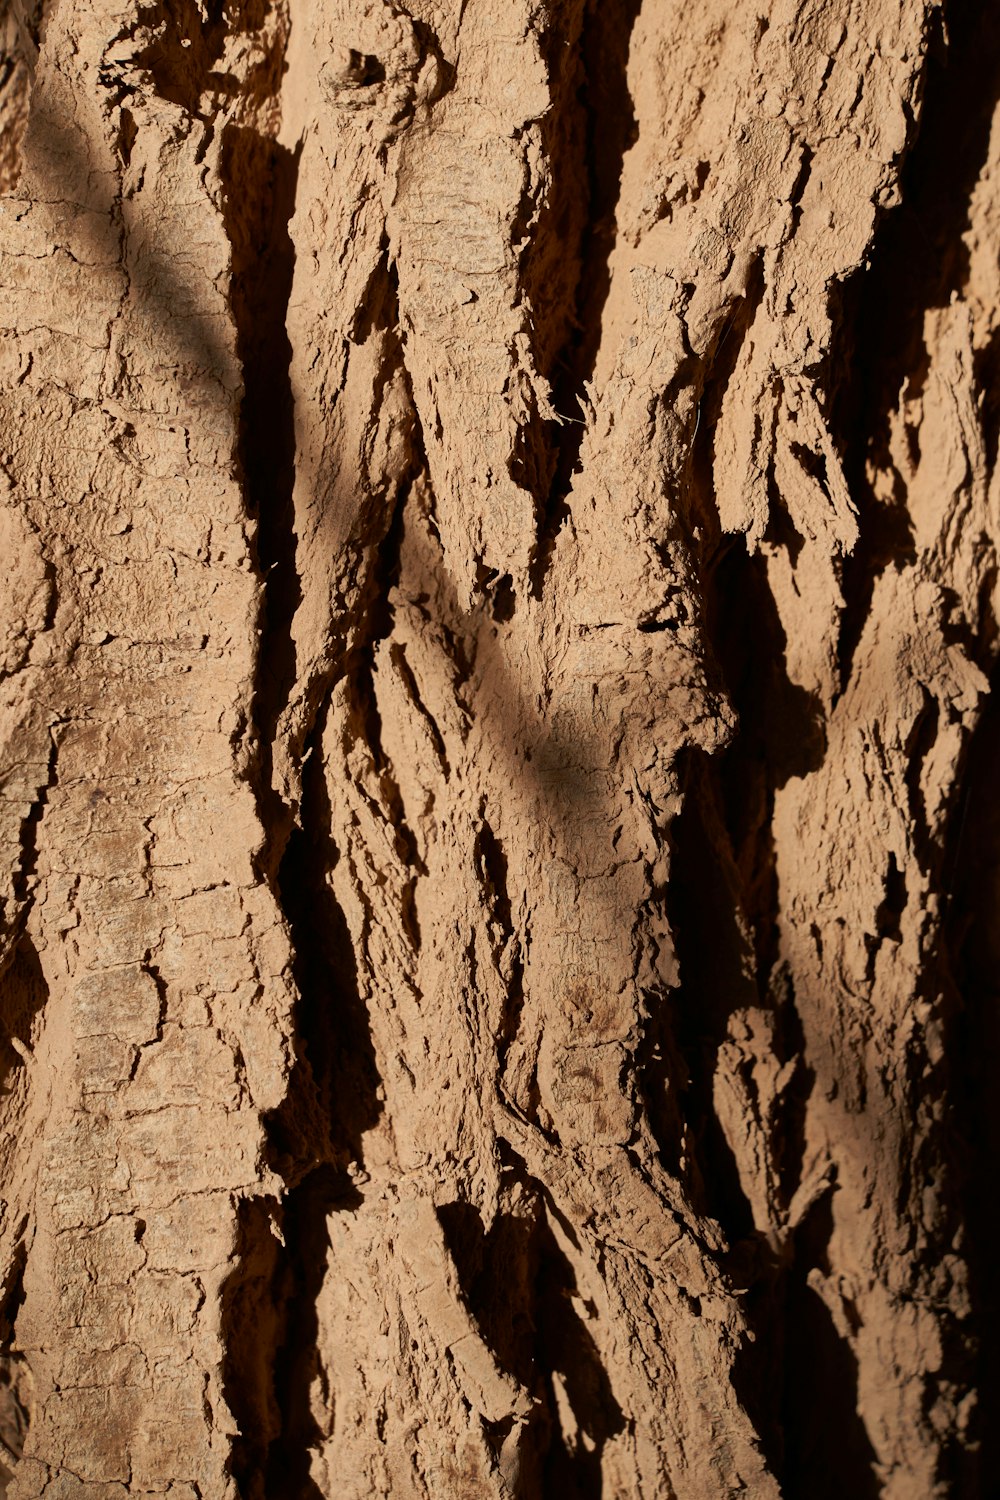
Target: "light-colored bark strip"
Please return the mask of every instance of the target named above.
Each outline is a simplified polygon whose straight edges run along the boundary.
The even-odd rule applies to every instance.
[[[10,483],[5,512],[10,536],[23,538],[22,590],[45,565],[51,601],[38,581],[25,622],[26,648],[15,669],[5,744],[27,769],[52,744],[33,829],[34,861],[22,944],[35,954],[43,992],[15,1089],[5,1102],[19,1141],[5,1186],[4,1242],[25,1239],[27,1262],[16,1340],[34,1375],[35,1411],[11,1495],[227,1495],[232,1422],[221,1385],[220,1287],[232,1271],[239,1200],[278,1186],[262,1167],[262,1115],[283,1097],[290,993],[287,936],[257,861],[265,840],[251,788],[236,772],[254,681],[259,590],[236,465],[241,380],[227,298],[230,252],[220,209],[220,134],[156,95],[136,55],[143,45],[178,48],[168,22],[145,37],[122,9],[64,4],[50,7],[18,190],[4,204],[4,444]]]

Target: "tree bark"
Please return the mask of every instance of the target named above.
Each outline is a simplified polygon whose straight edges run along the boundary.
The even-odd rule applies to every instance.
[[[991,1493],[998,1320],[990,1266],[1000,963],[1000,819],[994,790],[1000,493],[1000,22],[977,1],[806,0],[152,0],[9,0],[5,20],[0,407],[2,914],[0,1158],[1,1422],[11,1500],[536,1497],[978,1497]]]

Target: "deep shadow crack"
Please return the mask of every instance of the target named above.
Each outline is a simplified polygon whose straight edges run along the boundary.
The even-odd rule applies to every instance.
[[[638,137],[627,74],[632,31],[641,9],[641,0],[566,0],[542,39],[553,104],[541,123],[542,141],[551,169],[551,185],[524,259],[523,280],[533,312],[535,353],[541,375],[551,383],[553,409],[563,421],[538,423],[521,433],[511,472],[536,497],[537,533],[529,574],[532,595],[540,597],[559,530],[568,514],[568,500],[586,429],[581,398],[595,367],[601,343],[604,312],[611,286],[611,258],[617,239],[616,213],[625,154]]]

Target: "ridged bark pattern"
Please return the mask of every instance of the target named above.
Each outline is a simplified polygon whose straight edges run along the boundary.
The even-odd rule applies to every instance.
[[[633,1497],[936,1500],[990,1495],[998,1325],[993,1279],[1000,837],[995,795],[1000,423],[1000,22],[976,0],[703,0],[46,0],[7,0],[0,233],[0,777],[0,1065],[0,1419],[10,1500]]]

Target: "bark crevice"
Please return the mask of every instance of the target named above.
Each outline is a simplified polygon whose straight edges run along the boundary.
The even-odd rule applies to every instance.
[[[1000,1301],[995,1278],[995,1248],[1000,1238],[1000,1211],[995,1194],[981,1191],[1000,1154],[1000,1117],[995,1082],[1000,1062],[1000,822],[996,792],[996,768],[1000,760],[1000,668],[994,666],[988,698],[970,742],[946,839],[943,866],[949,872],[942,960],[954,986],[954,1012],[949,1026],[948,1055],[952,1079],[961,1079],[951,1122],[951,1148],[955,1157],[955,1205],[966,1225],[973,1339],[963,1341],[959,1329],[948,1353],[951,1377],[976,1394],[970,1426],[976,1445],[973,1458],[956,1448],[951,1457],[951,1478],[956,1494],[988,1495],[1000,1460],[1000,1435],[993,1417],[1000,1401]]]
[[[285,1183],[280,1204],[274,1207],[283,1245],[275,1252],[270,1215],[258,1213],[246,1253],[251,1280],[255,1260],[269,1267],[242,1296],[265,1297],[274,1313],[254,1357],[268,1370],[270,1422],[256,1421],[259,1440],[234,1466],[246,1500],[284,1490],[303,1497],[321,1494],[310,1475],[311,1459],[323,1436],[312,1414],[312,1387],[326,1379],[319,1348],[319,1298],[326,1278],[330,1215],[356,1209],[361,1201],[354,1179],[364,1166],[363,1136],[376,1125],[382,1110],[382,1088],[351,935],[327,878],[343,854],[335,844],[323,745],[332,694],[343,684],[349,701],[349,732],[372,755],[384,813],[393,829],[398,856],[418,873],[423,870],[390,761],[384,752],[374,673],[379,644],[390,639],[394,616],[389,594],[398,578],[403,516],[411,484],[422,463],[419,434],[413,429],[410,476],[401,475],[385,508],[367,516],[367,532],[351,542],[361,570],[349,617],[333,622],[326,658],[306,686],[307,716],[298,729],[301,794],[296,816],[271,792],[279,816],[275,886],[291,938],[298,1001],[293,1014],[295,1055],[283,1104],[266,1118],[269,1163]],[[287,454],[277,495],[260,490],[261,565],[271,558],[260,652],[259,739],[270,746],[293,688],[301,688],[290,631],[302,594],[291,495],[295,455]],[[399,313],[394,273],[383,260],[354,326],[359,342],[396,328]],[[372,393],[375,410],[403,366],[398,339]],[[403,913],[414,948],[419,949],[419,931],[412,906]],[[263,379],[274,372],[267,344],[257,354]],[[258,388],[260,419],[275,394]],[[233,1384],[238,1377],[239,1352],[231,1359]],[[285,356],[284,328],[273,339]]]
[[[536,497],[537,535],[529,572],[531,593],[540,598],[556,538],[569,513],[569,497],[578,468],[589,408],[588,384],[593,377],[601,345],[604,311],[611,288],[611,260],[619,232],[616,217],[625,154],[638,137],[627,74],[632,33],[641,9],[641,0],[616,0],[598,5],[591,0],[564,0],[557,24],[550,25],[542,40],[553,103],[539,125],[551,176],[544,203],[531,237],[522,275],[533,318],[533,340],[540,373],[549,382],[554,419],[521,434],[513,471]]]
[[[856,648],[869,615],[876,581],[889,568],[901,569],[917,560],[906,482],[890,447],[893,414],[902,413],[914,465],[920,458],[919,402],[931,367],[927,315],[967,293],[971,259],[964,236],[971,223],[972,196],[986,163],[1000,88],[1000,34],[974,0],[952,0],[936,24],[925,68],[921,101],[899,176],[899,203],[883,212],[864,265],[836,291],[832,304],[834,331],[827,399],[830,427],[859,516],[860,540],[842,566],[844,601],[839,646],[841,685],[849,683]],[[980,387],[985,403],[986,450],[991,471],[996,451],[996,389],[987,379]],[[994,341],[976,355],[978,369],[988,376],[992,369]],[[974,634],[989,628],[989,611],[983,607],[980,619],[970,623]],[[874,488],[874,475],[892,475],[890,490]]]

